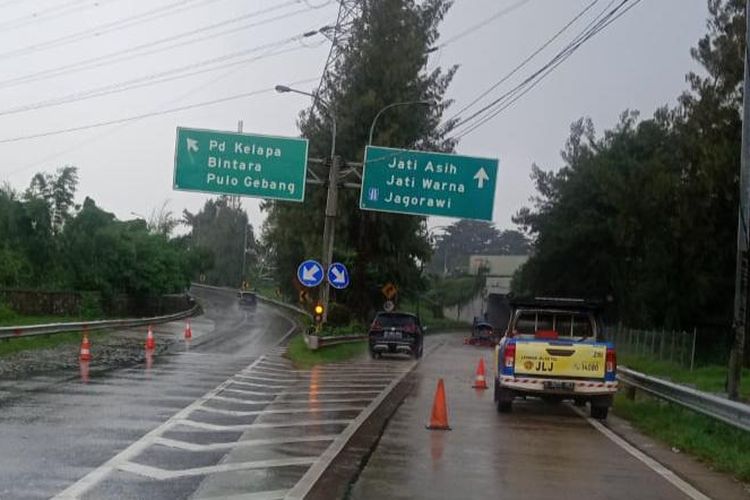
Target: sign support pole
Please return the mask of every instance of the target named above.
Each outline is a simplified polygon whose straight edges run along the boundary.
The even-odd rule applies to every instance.
[[[340,164],[340,156],[333,155],[331,161],[331,166],[329,171],[327,197],[325,215],[323,238],[322,261],[325,273],[330,268],[333,257],[333,251],[335,235],[335,227],[337,211],[338,192],[338,188]],[[321,302],[324,308],[324,322],[327,318],[329,301],[330,297],[330,283],[326,279],[322,285],[321,298]]]

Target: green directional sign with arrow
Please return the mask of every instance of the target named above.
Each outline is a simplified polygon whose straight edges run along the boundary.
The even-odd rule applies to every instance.
[[[176,136],[174,179],[174,189],[302,202],[304,198],[307,163],[308,141],[303,139],[270,136],[184,128],[178,128]]]
[[[410,214],[484,220],[492,220],[495,193],[498,171],[498,160],[441,153],[368,146],[366,149],[360,203],[361,209]]]

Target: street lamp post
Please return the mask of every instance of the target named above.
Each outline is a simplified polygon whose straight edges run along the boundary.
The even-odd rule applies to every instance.
[[[367,145],[372,145],[373,137],[377,121],[382,114],[389,109],[400,106],[411,105],[432,105],[431,101],[419,100],[417,101],[408,101],[392,103],[381,108],[375,116],[372,121],[371,126],[369,132],[368,141]]]
[[[322,261],[326,274],[332,262],[335,233],[335,224],[338,194],[338,181],[340,166],[340,160],[336,153],[336,141],[337,129],[335,113],[331,105],[316,95],[308,92],[302,91],[278,84],[274,89],[281,94],[291,92],[311,97],[324,108],[332,123],[332,132],[330,160],[331,164],[329,171],[323,238]],[[324,308],[323,319],[327,318],[330,295],[330,284],[327,279],[323,281],[320,300]]]

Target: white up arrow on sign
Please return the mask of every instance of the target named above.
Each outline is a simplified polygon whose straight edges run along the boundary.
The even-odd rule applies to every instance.
[[[314,281],[319,271],[319,268],[315,266],[312,266],[308,267],[304,267],[303,270],[302,275],[304,280],[307,281]]]
[[[199,150],[198,145],[198,141],[194,139],[188,138],[186,140],[187,144],[187,148],[188,152],[196,152]]]
[[[489,180],[489,177],[486,172],[484,168],[482,167],[475,175],[473,178],[477,181],[479,190],[480,189],[482,189],[484,185],[484,182]]]

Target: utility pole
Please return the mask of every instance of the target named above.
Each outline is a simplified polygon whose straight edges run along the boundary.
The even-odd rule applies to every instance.
[[[329,170],[327,197],[325,213],[323,239],[322,262],[325,272],[329,269],[332,263],[335,234],[335,225],[337,212],[338,188],[340,165],[340,157],[335,155],[332,151],[331,166]],[[321,302],[324,308],[324,320],[327,318],[330,295],[330,284],[326,278],[321,286],[322,286]]]
[[[730,354],[727,387],[729,398],[733,400],[739,399],[742,366],[744,358],[744,350],[747,313],[746,309],[748,285],[748,225],[750,219],[750,68],[748,63],[750,40],[750,1],[745,7],[746,27],[744,62],[744,83],[741,158],[737,253],[734,311],[734,340]]]

